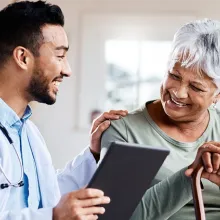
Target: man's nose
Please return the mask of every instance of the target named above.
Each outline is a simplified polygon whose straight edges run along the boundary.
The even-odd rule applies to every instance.
[[[63,62],[62,75],[66,77],[70,77],[72,73],[71,68],[67,59],[63,60]]]

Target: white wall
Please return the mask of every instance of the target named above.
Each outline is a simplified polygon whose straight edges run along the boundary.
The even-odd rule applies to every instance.
[[[65,14],[66,20],[66,28],[69,38],[71,49],[69,55],[69,59],[73,72],[73,76],[69,79],[63,80],[57,102],[54,106],[50,106],[34,104],[34,113],[32,119],[39,127],[42,133],[45,138],[53,158],[55,167],[63,167],[66,161],[71,159],[85,147],[89,141],[88,137],[89,129],[88,125],[89,117],[89,112],[95,107],[102,108],[102,104],[105,98],[104,82],[106,74],[106,69],[104,59],[104,44],[106,39],[113,38],[148,39],[171,39],[176,29],[185,22],[193,19],[203,17],[220,18],[219,11],[220,5],[220,1],[208,0],[210,1],[194,0],[175,0],[171,1],[159,0],[147,0],[143,1],[135,0],[69,0],[51,1],[50,2],[59,4],[62,8]]]

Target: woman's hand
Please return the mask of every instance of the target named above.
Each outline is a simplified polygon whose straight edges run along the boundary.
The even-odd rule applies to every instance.
[[[201,165],[205,168],[204,169],[201,177],[209,180],[219,186],[220,186],[220,142],[208,142],[204,144],[198,149],[198,151],[196,157],[194,161],[188,168],[185,173],[187,177],[188,176],[191,176],[197,167]]]

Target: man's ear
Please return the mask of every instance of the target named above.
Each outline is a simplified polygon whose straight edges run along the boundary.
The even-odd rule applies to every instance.
[[[13,52],[13,58],[15,62],[21,69],[26,70],[27,70],[32,63],[33,61],[33,56],[31,52],[27,49],[23,47],[19,46],[15,48]]]

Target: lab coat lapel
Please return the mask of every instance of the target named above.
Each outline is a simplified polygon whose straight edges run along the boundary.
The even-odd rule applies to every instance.
[[[42,200],[42,204],[44,208],[49,207],[54,207],[58,202],[60,198],[60,193],[57,180],[56,174],[53,166],[52,163],[51,157],[44,141],[44,140],[36,126],[30,121],[28,121],[24,124],[26,124],[27,134],[28,138],[33,154],[35,160],[40,187],[40,189]]]

